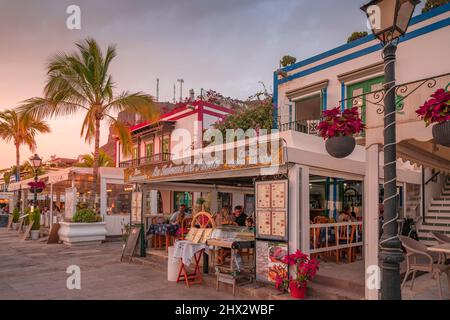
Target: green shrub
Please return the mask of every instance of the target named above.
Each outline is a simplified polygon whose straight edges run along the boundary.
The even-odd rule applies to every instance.
[[[14,223],[18,223],[20,216],[20,212],[19,208],[16,207],[13,211],[12,216],[13,214],[13,221]]]
[[[364,31],[362,32],[353,32],[348,38],[347,43],[349,43],[359,39],[367,36],[368,34],[368,33]]]
[[[28,216],[24,218],[23,223],[25,225],[27,225],[32,214],[31,213],[31,208],[27,207],[24,212],[24,215],[28,215]]]
[[[32,230],[39,230],[40,228],[40,212],[39,208],[37,208],[33,210],[33,211],[28,217],[29,224],[32,224]]]
[[[96,214],[96,212],[92,210],[88,209],[81,209],[76,212],[72,219],[73,222],[84,223],[89,223],[100,222],[102,221],[100,216]]]

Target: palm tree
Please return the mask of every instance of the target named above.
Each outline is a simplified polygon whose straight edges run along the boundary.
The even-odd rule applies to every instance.
[[[16,149],[16,168],[19,168],[18,170],[14,170],[16,175],[16,181],[20,181],[20,148],[23,145],[27,145],[32,152],[34,152],[36,148],[36,142],[35,138],[38,133],[49,133],[51,130],[47,123],[34,117],[30,114],[20,114],[13,110],[6,110],[0,113],[0,138],[8,142],[12,141]],[[20,190],[19,193],[19,197],[18,201],[20,201]]]
[[[114,163],[111,157],[106,154],[101,148],[99,151],[99,155],[98,166],[101,167],[113,167]],[[87,167],[92,168],[94,164],[94,155],[93,153],[91,154],[86,154],[82,156],[82,162],[76,164],[76,166],[81,167]]]
[[[56,54],[50,61],[48,65],[47,80],[44,92],[44,97],[37,97],[26,100],[20,108],[21,113],[30,114],[42,119],[74,114],[80,111],[84,111],[85,115],[81,130],[81,134],[89,144],[94,139],[93,183],[91,203],[98,192],[98,173],[100,133],[100,127],[101,121],[106,120],[113,126],[123,146],[125,154],[131,154],[132,140],[130,132],[126,126],[118,121],[112,114],[122,111],[127,111],[139,114],[143,120],[150,120],[156,116],[156,109],[151,96],[140,92],[134,93],[124,92],[116,96],[112,93],[115,85],[109,72],[110,63],[116,55],[115,45],[109,45],[104,55],[95,39],[89,38],[81,42],[75,44],[79,51],[68,54]]]

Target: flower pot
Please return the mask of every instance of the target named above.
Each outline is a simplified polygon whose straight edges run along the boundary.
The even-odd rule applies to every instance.
[[[39,238],[40,230],[32,230],[30,231],[31,235],[31,239],[34,240],[38,240]]]
[[[60,227],[58,231],[58,235],[60,239],[63,243],[67,245],[84,244],[95,244],[102,243],[105,239],[107,232],[106,227],[106,223],[102,222],[92,223],[82,223],[64,222],[60,222]]]
[[[447,121],[433,125],[432,132],[435,143],[443,146],[450,147],[450,121]]]
[[[337,137],[333,137],[326,140],[326,149],[329,154],[333,157],[338,158],[344,158],[348,156],[354,151],[356,144],[354,137],[350,136],[339,136]]]
[[[13,221],[12,225],[12,229],[14,230],[18,230],[19,223],[14,223]]]
[[[298,287],[296,283],[295,282],[291,282],[289,286],[290,290],[291,297],[297,299],[304,299],[306,296],[307,287],[306,285],[302,287]]]

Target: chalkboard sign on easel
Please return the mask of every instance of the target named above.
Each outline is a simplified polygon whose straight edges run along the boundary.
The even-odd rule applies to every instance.
[[[122,252],[121,261],[122,261],[124,257],[128,259],[128,261],[130,261],[135,252],[140,236],[141,232],[141,227],[139,226],[135,226],[130,228],[130,232],[128,236],[127,241],[124,247]]]

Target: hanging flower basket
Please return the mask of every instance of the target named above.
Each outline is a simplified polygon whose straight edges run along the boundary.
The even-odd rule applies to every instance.
[[[351,136],[340,136],[336,137],[333,137],[326,140],[326,144],[325,144],[327,152],[333,157],[338,158],[344,158],[348,156],[354,151],[356,144],[355,138]]]
[[[433,126],[432,131],[433,137],[437,145],[438,144],[439,144],[443,146],[450,147],[450,120],[441,123],[439,123]]]
[[[30,187],[30,191],[33,193],[41,193],[45,188],[45,183],[42,181],[39,181],[35,182],[29,182],[28,184]]]
[[[356,143],[354,135],[362,132],[365,127],[359,115],[358,108],[356,107],[342,111],[337,107],[323,112],[324,120],[319,123],[318,127],[319,135],[326,139],[326,150],[332,157],[339,158],[344,158],[350,155],[355,150]]]
[[[422,120],[424,120],[427,126],[435,124],[432,129],[432,132],[435,143],[443,146],[450,147],[450,93],[448,90],[449,86],[445,89],[439,89],[431,95],[431,99],[425,102],[425,104],[418,108],[416,112]]]

